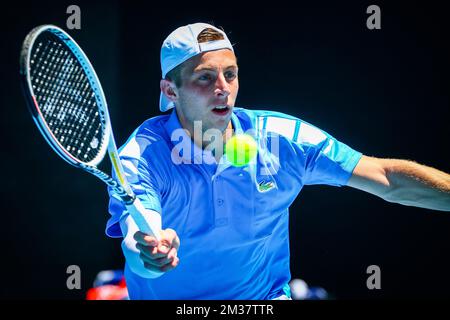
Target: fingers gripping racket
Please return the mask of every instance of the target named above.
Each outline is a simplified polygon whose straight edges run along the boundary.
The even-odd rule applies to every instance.
[[[133,192],[125,177],[124,171],[120,161],[111,126],[106,100],[99,80],[88,58],[74,40],[64,31],[56,26],[44,25],[35,28],[26,37],[22,47],[20,59],[20,70],[22,85],[33,119],[40,131],[54,151],[67,162],[94,175],[111,187],[124,203],[128,211],[141,231],[159,238],[159,232],[161,228],[161,216],[145,215],[146,210]],[[104,158],[106,153],[108,153],[116,179],[96,167]]]

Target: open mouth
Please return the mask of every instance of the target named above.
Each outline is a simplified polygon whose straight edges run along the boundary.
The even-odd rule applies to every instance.
[[[219,106],[212,109],[212,112],[217,115],[225,115],[229,112],[230,108],[231,107],[225,106]]]

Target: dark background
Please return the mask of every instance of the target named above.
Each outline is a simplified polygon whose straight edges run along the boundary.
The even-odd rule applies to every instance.
[[[223,27],[235,45],[240,71],[240,89],[237,106],[276,110],[294,115],[316,125],[357,150],[372,156],[409,159],[450,172],[449,141],[449,47],[448,14],[439,2],[423,2],[416,4],[406,1],[313,2],[282,3],[266,5],[261,2],[242,7],[243,2],[205,2],[197,5],[153,4],[148,1],[43,1],[27,2],[17,1],[2,8],[1,91],[1,154],[2,236],[0,297],[4,299],[82,299],[98,272],[105,269],[121,269],[123,265],[119,239],[108,239],[103,232],[108,218],[106,187],[95,178],[68,165],[52,152],[33,123],[20,91],[18,66],[20,46],[26,34],[37,25],[51,23],[66,29],[66,7],[74,3],[81,7],[81,30],[68,30],[88,55],[101,80],[109,105],[117,143],[122,144],[133,130],[146,119],[159,114],[158,105],[160,72],[158,51],[163,40],[175,27],[199,21],[210,22]],[[293,278],[303,278],[309,285],[323,287],[338,299],[359,298],[449,298],[450,214],[388,203],[374,196],[346,187],[313,186],[305,188],[291,208],[291,268]],[[382,30],[366,29],[366,8],[372,4],[380,5],[382,14]],[[82,273],[82,290],[66,289],[66,267],[73,264],[79,265]],[[366,268],[373,263],[381,268],[381,290],[370,291],[366,287]]]

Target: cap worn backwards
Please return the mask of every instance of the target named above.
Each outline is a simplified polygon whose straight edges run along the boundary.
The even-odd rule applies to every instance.
[[[203,23],[196,23],[180,27],[173,31],[164,41],[161,48],[160,58],[161,62],[162,78],[164,79],[169,72],[179,65],[200,53],[210,51],[222,49],[229,49],[234,51],[232,46],[226,34],[221,30],[209,24]],[[197,39],[198,35],[206,28],[210,28],[222,34],[225,39],[219,40],[215,40],[203,43],[199,43]],[[160,100],[160,110],[163,112],[168,110],[174,107],[174,104],[161,91]]]

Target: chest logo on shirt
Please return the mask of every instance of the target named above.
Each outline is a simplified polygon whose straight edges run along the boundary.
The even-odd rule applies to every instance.
[[[265,182],[267,181],[263,180],[262,181],[258,183],[258,191],[261,192],[266,192],[274,188],[274,183],[271,181]]]

